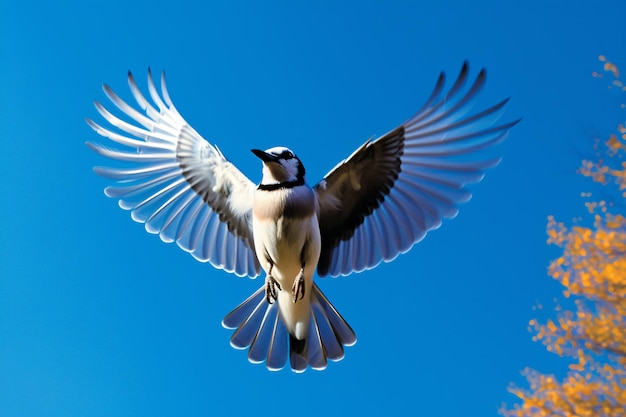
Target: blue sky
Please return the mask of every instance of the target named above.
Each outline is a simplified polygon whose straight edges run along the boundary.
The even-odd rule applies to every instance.
[[[0,185],[3,197],[0,207],[0,416],[68,416],[275,415],[362,415],[495,416],[501,403],[514,400],[505,390],[510,381],[522,383],[519,371],[526,366],[562,373],[565,363],[532,342],[526,328],[537,302],[548,306],[561,290],[546,274],[546,266],[558,252],[544,244],[547,214],[566,221],[584,212],[580,194],[588,184],[574,174],[594,132],[607,135],[624,117],[605,82],[591,77],[601,53],[626,66],[624,2],[509,2],[505,1],[385,2],[198,2],[35,2],[7,0],[0,7]],[[480,103],[490,104],[512,95],[504,119],[524,118],[501,147],[504,162],[490,171],[456,219],[446,222],[407,254],[368,273],[320,281],[321,288],[357,332],[358,342],[340,363],[331,363],[324,372],[271,373],[228,345],[231,332],[220,327],[221,318],[262,283],[221,272],[147,233],[101,191],[107,182],[93,174],[92,167],[104,161],[83,145],[97,137],[84,122],[85,117],[98,117],[91,101],[105,99],[100,87],[103,81],[127,98],[126,71],[131,69],[142,84],[147,68],[167,71],[170,95],[185,118],[256,183],[260,178],[259,161],[247,150],[282,145],[295,149],[306,165],[309,182],[314,183],[365,140],[394,128],[416,111],[430,93],[440,69],[454,76],[466,58],[474,70],[488,68],[488,81]]]

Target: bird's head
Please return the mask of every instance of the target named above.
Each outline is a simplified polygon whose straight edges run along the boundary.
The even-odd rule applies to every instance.
[[[263,178],[260,184],[267,185],[275,185],[298,182],[304,181],[305,169],[298,157],[289,149],[285,147],[274,147],[264,151],[257,149],[251,149],[252,152],[263,161]]]

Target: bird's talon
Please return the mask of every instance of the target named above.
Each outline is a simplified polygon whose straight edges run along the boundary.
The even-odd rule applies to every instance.
[[[276,291],[277,287],[279,291],[282,290],[282,289],[280,285],[272,276],[268,275],[267,274],[266,281],[266,298],[268,303],[271,304],[277,299],[277,289]]]
[[[293,301],[294,303],[298,301],[298,299],[303,299],[305,294],[304,275],[304,273],[302,269],[299,274],[294,281],[294,283],[292,287]]]

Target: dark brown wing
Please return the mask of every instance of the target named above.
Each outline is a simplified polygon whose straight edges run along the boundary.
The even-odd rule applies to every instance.
[[[429,231],[440,226],[442,219],[454,217],[458,213],[457,205],[468,200],[471,196],[465,185],[481,181],[484,170],[497,164],[501,158],[492,152],[494,145],[502,141],[515,122],[494,126],[507,100],[479,112],[467,115],[485,81],[485,70],[481,71],[469,88],[465,86],[469,70],[466,62],[456,81],[447,93],[443,94],[445,75],[441,74],[430,98],[418,113],[402,125],[374,141],[367,141],[346,160],[340,163],[315,186],[320,205],[320,225],[322,241],[322,250],[318,266],[318,275],[345,275],[374,267],[382,261],[390,261],[399,254],[407,251]]]

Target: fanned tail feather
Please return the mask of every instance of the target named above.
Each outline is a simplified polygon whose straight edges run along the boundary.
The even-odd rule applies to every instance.
[[[339,361],[344,357],[344,346],[351,346],[356,343],[356,335],[352,329],[314,283],[312,288],[311,301],[311,321],[307,338],[301,341],[289,334],[281,319],[277,303],[269,304],[266,299],[264,285],[224,318],[222,324],[225,328],[236,329],[231,338],[231,346],[238,349],[248,349],[248,359],[254,363],[266,362],[268,370],[281,370],[289,360],[291,369],[296,372],[304,372],[308,366],[319,371],[326,368],[328,360]]]

